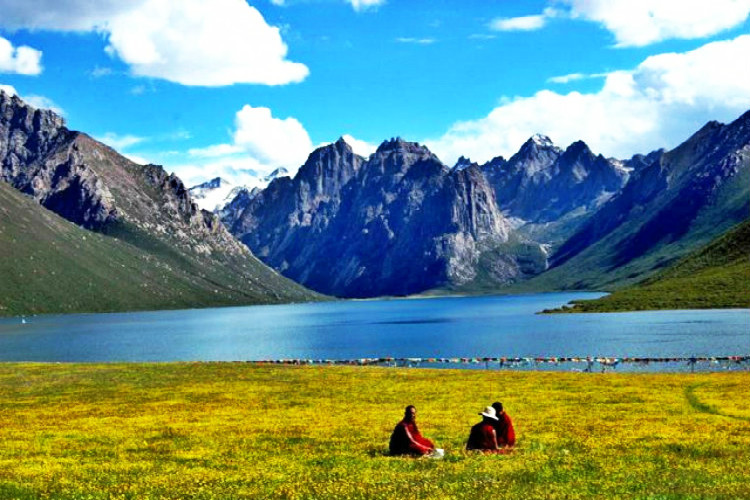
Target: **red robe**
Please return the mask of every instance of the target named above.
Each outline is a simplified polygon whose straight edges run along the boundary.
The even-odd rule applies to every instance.
[[[505,446],[512,447],[514,446],[516,441],[514,429],[511,419],[504,411],[498,418],[499,419],[494,425],[496,433],[498,445],[501,447]]]
[[[429,440],[421,435],[417,427],[415,422],[409,422],[402,420],[395,427],[390,439],[390,443],[389,447],[391,455],[425,455],[434,449],[433,443]]]
[[[472,427],[469,438],[465,449],[470,450],[495,451],[498,449],[498,444],[496,438],[496,433],[492,424],[486,421],[482,421]]]

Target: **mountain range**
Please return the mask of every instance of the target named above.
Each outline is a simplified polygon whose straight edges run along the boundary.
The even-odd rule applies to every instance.
[[[422,293],[496,291],[513,283],[511,290],[610,289],[645,278],[749,217],[750,112],[728,125],[711,122],[672,151],[658,151],[621,160],[596,155],[580,140],[561,150],[547,136],[533,136],[508,161],[500,156],[480,166],[463,157],[452,167],[446,166],[424,146],[397,138],[386,141],[368,158],[359,157],[343,139],[314,151],[295,177],[276,180],[251,199],[233,201],[231,215],[223,219],[236,237],[248,245],[262,260],[294,280],[317,291],[342,297],[365,297]]]
[[[253,186],[235,186],[218,177],[189,190],[178,177],[155,165],[138,165],[83,133],[69,130],[61,117],[0,92],[0,240],[5,256],[0,267],[0,313],[138,309],[320,300],[320,293],[341,297],[575,289],[617,289],[658,273],[750,216],[750,111],[728,125],[710,122],[673,151],[660,150],[623,160],[602,157],[580,140],[562,149],[545,136],[534,135],[510,158],[497,157],[481,165],[463,157],[453,166],[446,165],[424,145],[395,138],[384,141],[368,159],[356,154],[344,139],[314,150],[292,178],[282,169]]]

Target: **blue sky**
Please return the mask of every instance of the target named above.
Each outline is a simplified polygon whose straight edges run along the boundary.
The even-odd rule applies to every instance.
[[[680,0],[422,1],[380,0],[132,0],[0,0],[0,84],[36,105],[60,109],[71,128],[87,132],[138,161],[163,164],[192,184],[219,174],[239,183],[252,171],[267,172],[280,165],[295,170],[313,148],[343,135],[364,154],[387,137],[398,136],[425,143],[450,165],[461,153],[477,161],[514,153],[528,136],[541,132],[563,147],[581,138],[597,152],[622,158],[661,147],[673,147],[708,120],[730,121],[750,107],[750,0]]]

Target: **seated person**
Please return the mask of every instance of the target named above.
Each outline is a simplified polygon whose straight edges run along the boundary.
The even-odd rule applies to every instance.
[[[516,441],[514,429],[511,419],[504,410],[502,403],[496,401],[492,406],[496,412],[497,420],[494,424],[498,445],[502,448],[510,448],[514,447]]]
[[[469,438],[466,445],[466,450],[480,450],[486,452],[500,452],[500,448],[497,439],[494,425],[497,423],[497,419],[494,407],[489,406],[483,411],[478,414],[484,416],[482,421],[472,427]]]
[[[416,408],[412,405],[406,406],[404,417],[395,427],[390,439],[389,451],[391,455],[406,455],[421,456],[430,454],[435,448],[432,442],[421,435],[416,424]]]

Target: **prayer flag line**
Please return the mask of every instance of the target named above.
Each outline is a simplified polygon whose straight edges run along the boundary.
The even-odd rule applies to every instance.
[[[750,363],[750,356],[715,356],[713,357],[398,357],[361,358],[351,359],[288,359],[251,360],[246,362],[257,364],[312,365],[325,365],[390,366],[394,365],[411,366],[423,364],[482,364],[497,363],[499,367],[505,367],[534,366],[540,364],[585,363],[589,370],[595,363],[603,367],[615,367],[622,363],[630,363],[646,365],[653,363],[685,363],[693,367],[698,363],[730,364]]]

